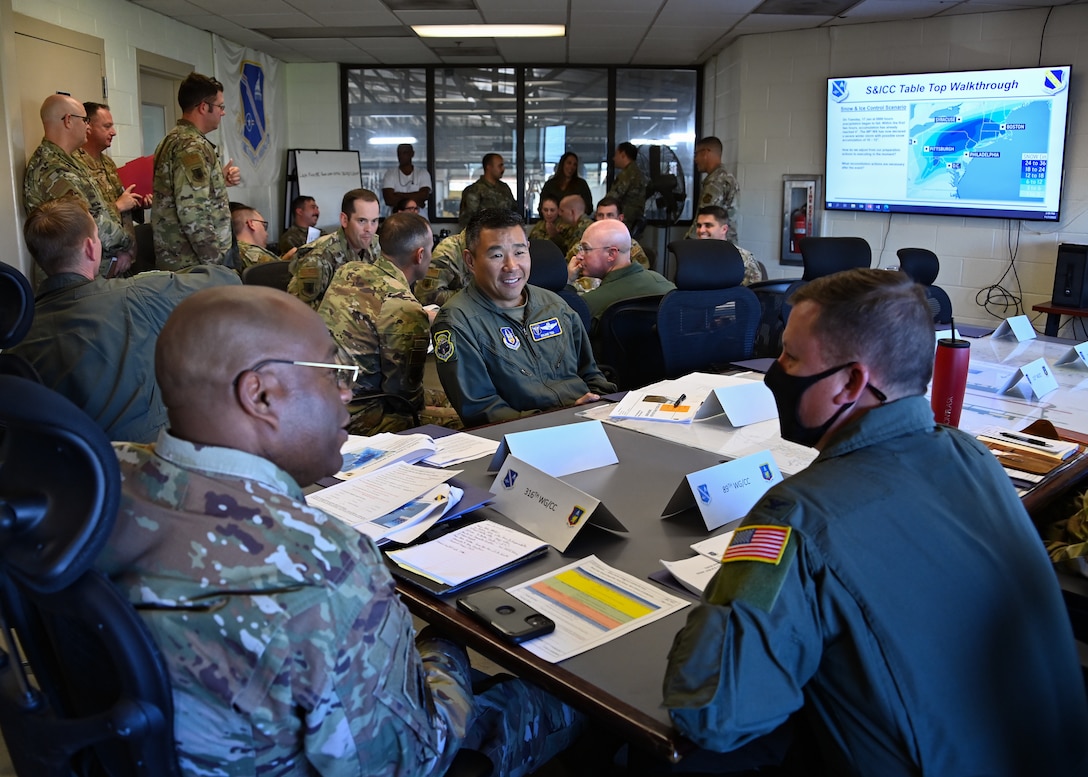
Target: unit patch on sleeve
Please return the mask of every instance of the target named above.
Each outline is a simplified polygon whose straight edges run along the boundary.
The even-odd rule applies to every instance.
[[[438,359],[447,363],[454,354],[454,344],[451,330],[442,330],[434,334],[434,342],[435,354]]]

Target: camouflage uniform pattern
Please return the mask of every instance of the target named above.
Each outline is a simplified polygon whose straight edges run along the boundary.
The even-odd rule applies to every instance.
[[[380,244],[376,233],[372,238],[370,246],[357,253],[352,249],[343,228],[339,228],[335,233],[323,236],[299,248],[291,261],[290,270],[292,277],[287,291],[317,310],[325,293],[337,270],[348,261],[361,261],[372,264],[381,254]]]
[[[133,251],[135,246],[133,237],[126,231],[113,199],[106,198],[85,166],[73,155],[67,153],[53,142],[44,138],[27,165],[24,181],[24,204],[27,212],[44,202],[73,194],[87,204],[90,212],[98,227],[103,259],[99,273],[105,277],[110,267],[110,259],[118,253]]]
[[[190,444],[163,432],[156,445],[117,444],[124,490],[114,533],[97,564],[139,608],[167,662],[174,694],[174,731],[181,770],[189,777],[237,775],[411,777],[443,774],[462,742],[491,756],[498,774],[524,775],[569,744],[583,723],[576,712],[521,680],[502,683],[474,698],[467,657],[460,647],[442,638],[414,635],[412,621],[372,540],[307,505],[299,484],[270,461],[238,450]]]
[[[412,415],[406,411],[402,403],[380,398],[365,399],[368,394],[387,393],[402,397],[415,412],[423,410],[423,374],[430,337],[428,316],[412,293],[403,272],[382,255],[374,264],[354,261],[344,264],[336,273],[318,310],[340,348],[361,369],[348,408],[351,414],[349,433],[366,435],[410,429],[415,425]]]
[[[458,291],[466,285],[470,274],[464,262],[463,253],[466,248],[466,234],[463,230],[440,241],[433,251],[431,262],[427,275],[414,284],[414,292],[421,305],[442,305]]]
[[[480,177],[477,181],[465,188],[462,194],[458,221],[460,229],[464,230],[467,226],[471,217],[480,210],[487,208],[495,208],[513,210],[517,209],[516,201],[508,185],[500,180],[495,184],[491,184],[485,177]]]
[[[625,223],[631,228],[644,214],[647,187],[647,183],[644,176],[636,162],[632,160],[619,174],[607,196],[617,198],[621,204],[620,211],[623,215]]]
[[[182,119],[161,141],[155,152],[152,213],[152,221],[156,262],[159,269],[174,270],[201,263],[223,264],[225,256],[232,246],[232,233],[226,182],[216,148],[191,122]]]
[[[116,165],[112,158],[103,153],[96,158],[80,147],[72,154],[84,167],[92,177],[106,203],[117,215],[130,239],[134,251],[135,249],[135,231],[132,211],[121,212],[117,210],[116,202],[123,192],[125,188],[120,180]]]
[[[306,244],[308,235],[308,228],[296,225],[293,225],[282,234],[277,245],[277,249],[281,256],[285,254],[293,248],[297,248]]]
[[[651,269],[649,258],[637,240],[631,239],[631,258],[632,262],[640,265],[647,269]],[[581,241],[581,235],[572,245],[567,252],[566,257],[568,263],[574,256]]]
[[[744,263],[745,271],[744,277],[742,284],[746,286],[763,280],[763,273],[757,261],[752,253],[746,249],[736,246]]]
[[[573,256],[576,250],[577,246],[580,242],[585,231],[594,221],[589,215],[583,215],[576,224],[572,225],[564,223],[561,236],[562,240],[560,244],[568,259]]]
[[[551,240],[565,250],[566,243],[568,242],[564,235],[564,230],[569,230],[569,226],[562,222],[557,222],[557,234],[553,237],[548,235],[546,222],[541,219],[532,225],[528,232],[528,240]]]
[[[241,263],[240,271],[256,264],[269,262],[280,261],[280,257],[264,248],[247,242],[239,241],[238,244],[239,255]]]
[[[695,210],[712,205],[716,205],[726,210],[729,229],[725,238],[735,243],[737,239],[736,220],[736,208],[735,201],[739,186],[734,176],[727,171],[724,165],[720,165],[704,177],[700,187],[700,200]],[[694,220],[684,238],[692,239],[696,238],[697,225]]]

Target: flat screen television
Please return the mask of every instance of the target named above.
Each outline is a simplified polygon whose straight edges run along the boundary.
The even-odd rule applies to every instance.
[[[933,214],[1058,221],[1068,112],[1070,66],[843,78],[828,78],[825,206],[830,211]]]

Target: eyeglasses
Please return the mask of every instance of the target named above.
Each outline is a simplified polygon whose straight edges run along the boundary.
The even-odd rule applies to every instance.
[[[89,124],[89,117],[86,115],[70,114],[66,114],[64,118],[74,118],[82,120],[85,124]]]
[[[593,247],[586,244],[578,244],[576,253],[586,254],[596,250],[612,250],[616,246],[611,246]]]
[[[264,220],[256,219],[250,219],[249,222],[260,224],[267,230],[269,222]]]
[[[225,103],[217,103],[209,101],[204,101],[206,105],[211,108],[215,108],[225,112]]]
[[[335,370],[337,371],[336,380],[338,387],[342,389],[350,388],[357,380],[360,370],[359,365],[351,365],[279,359],[266,359],[247,369],[243,370],[234,378],[232,385],[236,386],[242,375],[248,372],[255,372],[270,364],[283,364]]]

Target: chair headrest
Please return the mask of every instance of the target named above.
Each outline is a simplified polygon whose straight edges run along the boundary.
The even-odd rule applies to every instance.
[[[800,240],[800,247],[804,268],[803,279],[809,281],[849,269],[870,267],[872,262],[871,247],[862,237],[811,237]]]
[[[120,480],[117,458],[105,433],[79,408],[55,391],[19,377],[0,374],[0,395],[6,399],[0,405],[0,566],[32,590],[51,592],[65,588],[89,568],[108,540],[118,511]]]
[[[530,240],[531,272],[527,283],[552,291],[559,291],[567,285],[568,276],[567,271],[567,263],[562,251],[558,246],[550,240],[534,240]]]
[[[19,270],[5,263],[0,263],[0,349],[8,348],[17,344],[23,339],[31,326],[34,314],[34,301],[33,294],[29,281]]]
[[[928,286],[933,284],[939,274],[939,260],[935,253],[927,249],[919,248],[902,248],[897,251],[897,255],[900,261],[900,270],[909,276],[917,283]]]
[[[686,239],[670,242],[669,247],[676,258],[675,286],[680,290],[717,290],[741,285],[745,272],[744,263],[736,246],[729,241],[717,240],[700,240]]]

